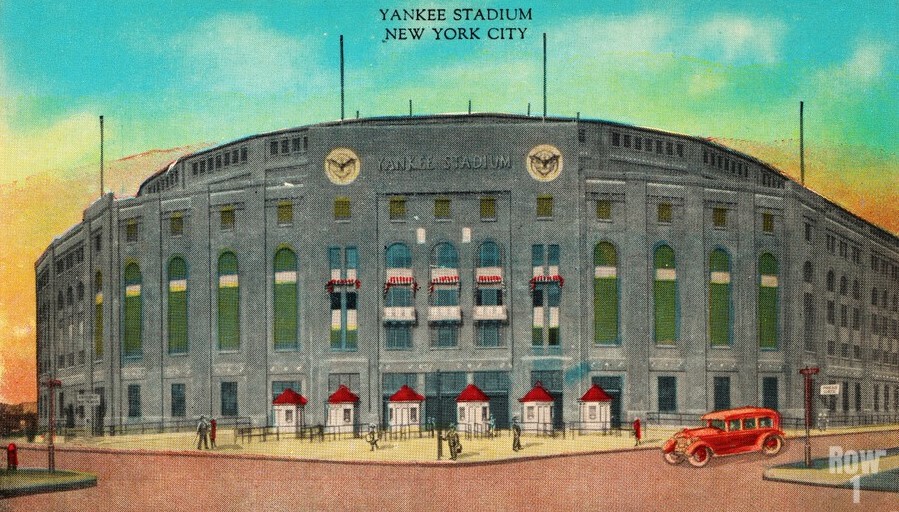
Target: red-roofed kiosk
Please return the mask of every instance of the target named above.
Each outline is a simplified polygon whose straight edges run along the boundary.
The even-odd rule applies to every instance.
[[[388,405],[388,418],[390,431],[408,431],[413,429],[413,427],[420,427],[421,415],[421,405],[424,400],[424,397],[404,383],[400,389],[389,398]]]
[[[519,400],[522,404],[521,426],[523,430],[528,430],[541,431],[547,428],[551,428],[553,424],[553,416],[554,400],[551,394],[545,389],[540,381],[537,381],[532,389]]]
[[[611,402],[612,398],[600,387],[594,383],[579,400],[580,404],[580,428],[584,430],[600,430],[604,431],[610,429],[611,407]]]
[[[329,433],[354,433],[356,410],[360,398],[355,394],[345,385],[341,384],[335,392],[328,397],[328,412],[326,425]]]
[[[307,399],[290,388],[287,388],[272,401],[275,420],[275,426],[279,428],[288,428],[296,430],[300,428],[304,425],[304,407],[307,403]]]
[[[478,387],[473,384],[469,384],[457,397],[457,430],[461,432],[478,432],[482,433],[486,432],[488,422],[490,417],[489,398]]]

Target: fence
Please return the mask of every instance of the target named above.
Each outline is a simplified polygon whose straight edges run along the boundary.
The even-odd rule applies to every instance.
[[[825,429],[829,427],[850,427],[889,424],[899,424],[899,412],[895,413],[883,413],[844,415],[823,415],[812,418],[812,428]],[[673,413],[652,411],[646,414],[644,423],[661,426],[696,426],[701,423],[700,416],[703,414],[685,413]],[[781,428],[787,428],[803,429],[805,425],[805,417],[781,417]]]
[[[182,420],[173,420],[149,422],[130,422],[117,425],[113,424],[105,425],[101,428],[85,427],[57,427],[56,434],[65,438],[86,437],[91,434],[95,436],[157,433],[188,432],[196,430],[198,419],[184,419]],[[218,429],[234,429],[251,425],[253,421],[248,417],[224,417],[216,420]],[[47,427],[43,426],[42,434],[47,434]]]

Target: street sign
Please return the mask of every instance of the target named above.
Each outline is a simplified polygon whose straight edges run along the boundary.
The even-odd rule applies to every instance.
[[[820,388],[820,395],[840,395],[840,384],[823,384]]]
[[[77,396],[77,402],[87,405],[99,405],[101,400],[99,394],[83,394]]]

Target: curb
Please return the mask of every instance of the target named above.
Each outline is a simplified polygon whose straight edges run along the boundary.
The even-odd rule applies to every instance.
[[[46,483],[20,487],[12,489],[0,489],[0,499],[18,497],[35,494],[40,494],[54,492],[76,490],[97,486],[97,477],[91,474],[66,470],[57,470],[56,473],[62,473],[83,476],[78,480],[69,482],[57,483]],[[48,471],[43,469],[29,468],[24,468],[16,471],[44,474],[50,475]]]

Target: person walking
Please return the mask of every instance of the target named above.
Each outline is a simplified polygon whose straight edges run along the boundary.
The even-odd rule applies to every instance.
[[[512,447],[513,451],[519,451],[522,449],[521,442],[521,428],[518,422],[518,417],[513,417],[513,422],[511,427],[513,436],[513,445]]]
[[[444,439],[448,442],[450,453],[450,460],[456,460],[458,455],[462,450],[462,446],[459,437],[458,433],[454,425],[450,425],[449,429]]]
[[[217,423],[216,419],[212,418],[209,423],[210,424],[209,433],[210,444],[212,449],[216,448]]]
[[[642,438],[642,433],[641,422],[639,418],[636,418],[632,424],[635,440],[635,446],[639,446]]]
[[[208,437],[209,425],[206,419],[205,415],[202,414],[197,426],[197,450],[201,449],[201,445],[208,449],[209,449]]]
[[[378,448],[379,436],[374,423],[371,423],[366,437],[366,441],[370,444],[370,451],[373,451]]]

